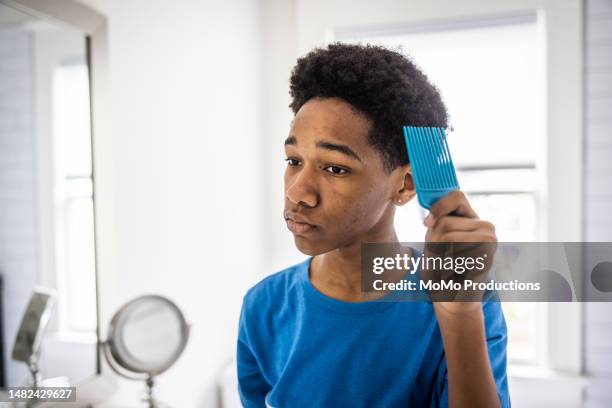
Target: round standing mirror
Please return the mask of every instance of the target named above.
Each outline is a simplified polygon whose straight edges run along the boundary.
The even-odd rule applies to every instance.
[[[147,385],[147,395],[146,400],[149,407],[157,407],[161,405],[153,398],[154,377],[165,371],[177,361],[187,344],[189,333],[189,327],[180,309],[173,302],[166,298],[158,295],[144,295],[129,302],[120,308],[113,317],[109,326],[107,340],[102,343],[106,357],[112,369],[119,374],[128,378],[145,380]]]

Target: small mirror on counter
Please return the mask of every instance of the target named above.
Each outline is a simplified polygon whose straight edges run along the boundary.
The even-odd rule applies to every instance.
[[[55,295],[54,291],[40,288],[36,288],[32,296],[22,319],[20,327],[17,334],[13,348],[12,355],[13,360],[25,363],[29,370],[32,377],[29,383],[24,385],[36,387],[42,385],[41,377],[39,367],[39,363],[41,355],[41,343],[54,306]]]
[[[155,377],[167,370],[177,361],[187,345],[189,334],[189,327],[182,312],[175,303],[164,297],[157,295],[144,295],[127,303],[116,312],[110,323],[106,341],[102,342],[102,346],[110,367],[119,374],[127,378],[144,381],[146,385],[146,394],[144,400],[148,407],[162,407],[167,406],[154,399],[153,392]]]

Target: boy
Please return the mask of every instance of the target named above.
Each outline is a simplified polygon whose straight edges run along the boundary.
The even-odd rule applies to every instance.
[[[507,330],[500,302],[375,302],[361,292],[361,242],[397,242],[393,221],[396,208],[416,197],[401,125],[447,127],[447,112],[437,90],[411,61],[402,55],[382,47],[335,43],[300,58],[292,71],[290,91],[295,116],[285,144],[286,158],[284,218],[299,250],[310,256],[306,261],[265,278],[246,293],[240,319],[237,358],[240,398],[246,407],[510,407],[506,371]],[[462,192],[456,191],[435,203],[425,221],[427,242],[496,242],[493,224],[479,219]]]

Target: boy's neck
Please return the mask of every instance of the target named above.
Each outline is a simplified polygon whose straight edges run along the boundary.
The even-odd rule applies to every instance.
[[[398,242],[397,235],[392,225],[387,231],[376,236],[370,236],[346,247],[340,248],[314,257],[310,265],[309,278],[312,285],[320,292],[332,298],[347,302],[360,302],[373,300],[384,295],[386,293],[363,293],[361,286],[361,242]]]

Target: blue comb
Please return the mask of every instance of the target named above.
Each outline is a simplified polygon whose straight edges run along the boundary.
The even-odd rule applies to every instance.
[[[403,129],[409,157],[413,173],[418,200],[421,206],[428,209],[438,200],[450,192],[460,189],[443,128],[433,127],[420,127],[404,126]]]

